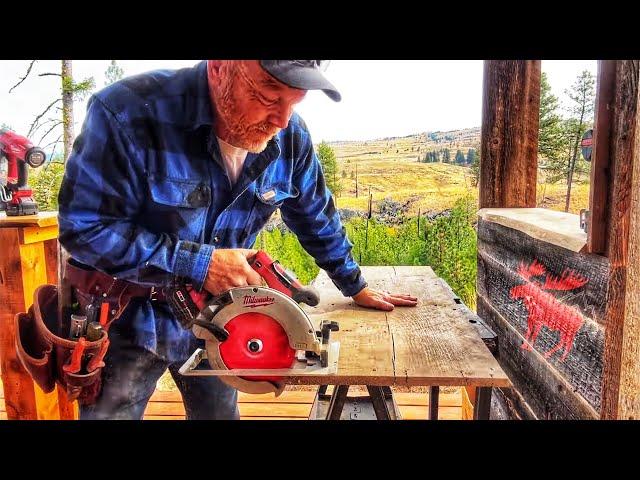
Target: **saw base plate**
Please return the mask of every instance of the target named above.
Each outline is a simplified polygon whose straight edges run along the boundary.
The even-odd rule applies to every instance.
[[[301,361],[297,359],[292,367],[287,369],[213,369],[205,365],[203,360],[207,360],[207,353],[205,349],[197,349],[185,363],[179,368],[179,373],[186,376],[279,376],[283,377],[292,376],[319,375],[328,375],[337,373],[338,361],[340,342],[336,341],[330,343],[327,349],[328,355],[328,367],[322,367],[319,359],[314,359],[310,361],[315,363],[309,365],[307,360]]]

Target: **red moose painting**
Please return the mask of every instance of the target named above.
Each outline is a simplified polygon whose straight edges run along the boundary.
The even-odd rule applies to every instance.
[[[558,343],[544,354],[545,358],[549,358],[553,353],[565,347],[560,361],[564,361],[572,348],[575,336],[584,323],[584,318],[577,309],[569,305],[564,304],[548,291],[568,291],[576,289],[586,284],[588,280],[571,269],[565,269],[560,278],[546,273],[546,267],[535,259],[532,264],[527,265],[522,261],[517,270],[518,275],[527,282],[511,288],[510,294],[513,299],[521,299],[528,312],[528,326],[524,341],[520,348],[532,351],[537,337],[543,325],[553,331],[559,331],[560,337]],[[547,274],[544,283],[533,278]]]

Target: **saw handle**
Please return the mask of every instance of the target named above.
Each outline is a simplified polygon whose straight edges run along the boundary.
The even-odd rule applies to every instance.
[[[293,299],[294,301],[304,303],[310,306],[316,306],[319,302],[319,293],[312,287],[302,285],[294,274],[284,268],[277,260],[273,260],[265,251],[258,251],[256,255],[249,259],[248,262],[252,268],[264,278],[268,286],[285,294]]]

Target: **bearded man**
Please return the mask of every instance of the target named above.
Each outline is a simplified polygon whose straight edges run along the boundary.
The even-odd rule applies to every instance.
[[[77,265],[112,276],[114,280],[130,282],[153,292],[181,278],[197,289],[216,295],[236,286],[261,285],[261,278],[249,265],[256,237],[276,208],[307,251],[341,291],[361,306],[391,311],[395,305],[415,306],[417,298],[370,289],[352,256],[350,244],[327,187],[305,123],[293,110],[311,88],[322,90],[336,102],[341,96],[323,74],[323,60],[256,61],[208,60],[188,69],[155,71],[127,78],[111,85],[91,97],[82,131],[74,143],[59,195],[59,242]],[[81,406],[80,419],[141,419],[159,378],[168,368],[182,395],[188,419],[238,419],[237,391],[213,376],[181,376],[177,370],[203,342],[181,327],[166,303],[150,295],[135,297],[109,329],[110,346],[105,356],[101,390],[94,404]]]

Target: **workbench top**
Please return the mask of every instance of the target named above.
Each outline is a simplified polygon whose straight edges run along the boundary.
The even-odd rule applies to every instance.
[[[14,216],[7,216],[4,211],[0,213],[0,228],[5,227],[31,227],[36,226],[40,227],[57,226],[58,222],[57,219],[58,211],[50,211],[40,212],[34,215]]]
[[[417,307],[396,307],[391,313],[358,307],[350,298],[343,297],[323,270],[313,282],[320,294],[321,302],[317,307],[304,306],[314,325],[325,319],[339,321],[340,330],[331,334],[332,338],[341,342],[337,374],[287,377],[288,384],[348,384],[353,385],[460,386],[511,387],[510,381],[481,339],[469,316],[468,311],[455,301],[451,293],[430,267],[418,266],[361,267],[364,277],[372,288],[417,296],[419,301]]]

